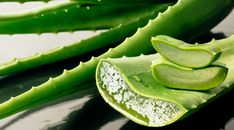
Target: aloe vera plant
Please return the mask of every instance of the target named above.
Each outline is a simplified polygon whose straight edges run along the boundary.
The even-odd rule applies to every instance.
[[[186,117],[190,114],[195,111],[208,102],[211,101],[219,95],[223,94],[229,90],[233,88],[234,79],[233,74],[233,62],[234,56],[231,52],[234,50],[233,46],[234,42],[234,36],[222,40],[214,41],[209,43],[221,49],[222,54],[219,60],[220,62],[225,63],[230,71],[226,79],[222,84],[217,87],[210,90],[204,91],[199,91],[179,90],[173,89],[166,87],[153,78],[151,69],[151,65],[154,60],[160,58],[160,54],[147,55],[143,55],[136,57],[126,57],[114,59],[107,59],[101,60],[97,68],[96,78],[97,84],[99,91],[104,99],[109,104],[115,109],[132,120],[140,124],[147,126],[153,126],[155,127],[164,126]],[[201,77],[201,80],[206,80],[212,82],[217,82],[214,80],[206,79],[208,77]],[[175,75],[166,75],[171,73],[166,71],[165,78],[169,78]],[[223,80],[222,74],[217,76],[221,78],[216,80]],[[209,72],[208,75],[214,76],[213,72]],[[199,81],[197,81],[197,86],[199,86]],[[203,87],[209,86],[207,83]],[[174,70],[170,70],[172,74]],[[177,80],[181,80],[178,77]],[[180,81],[183,82],[188,82],[186,81]],[[224,72],[227,70],[223,70]]]
[[[122,4],[120,5],[125,4],[123,5],[130,4],[153,4],[157,3],[170,2],[175,2],[175,0],[162,0],[164,1],[160,0],[147,0],[143,1],[139,0],[111,0],[113,1],[105,0],[74,0],[81,3],[97,4],[111,5],[114,4]]]
[[[113,28],[122,24],[132,23],[138,19],[142,19],[156,14],[156,12],[165,10],[169,3],[165,3],[154,5],[150,5],[144,6],[140,5],[134,6],[135,5],[127,6],[90,6],[82,5],[76,2],[72,1],[65,2],[60,2],[56,4],[49,5],[36,9],[21,12],[6,14],[0,14],[0,34],[8,34],[31,33],[37,33],[39,34],[47,32],[58,33],[56,32],[68,31],[72,32],[75,30],[83,30],[87,29],[92,30]],[[53,22],[58,21],[60,22]]]
[[[73,0],[81,4],[87,4],[104,5],[127,5],[125,4],[130,5],[134,5],[151,4],[155,4],[169,2],[176,2],[176,0],[148,0],[143,1],[139,0],[111,0],[113,1],[105,0]],[[0,2],[19,2],[21,3],[33,1],[33,2],[37,2],[39,1],[44,2],[48,2],[51,0],[1,0]]]
[[[128,23],[124,24],[124,23],[118,26],[107,31],[101,33],[96,36],[83,40],[79,41],[67,46],[62,46],[48,51],[43,53],[37,53],[32,56],[20,59],[15,58],[8,62],[3,64],[0,64],[0,75],[7,75],[15,73],[32,68],[38,66],[50,63],[68,58],[75,56],[80,55],[99,49],[103,47],[112,46],[119,42],[123,41],[125,38],[130,36],[135,33],[138,27],[142,27],[143,26],[147,23],[148,19],[153,18],[158,12],[163,11],[166,9],[169,4],[162,4],[158,5],[152,6],[154,8],[145,9],[148,11],[143,11],[144,15],[135,19],[135,21]],[[115,36],[115,38],[111,37]]]
[[[111,57],[120,57],[124,55],[131,56],[135,56],[143,53],[145,54],[153,52],[153,48],[150,43],[150,38],[155,35],[164,34],[172,36],[178,38],[183,38],[187,40],[191,40],[210,30],[214,26],[222,20],[230,11],[233,7],[233,0],[216,0],[215,2],[212,0],[180,0],[173,6],[169,6],[167,10],[163,13],[159,13],[157,17],[151,20],[149,20],[148,24],[141,28],[133,35],[125,40],[125,41],[115,48],[110,50],[102,55],[96,58],[92,58],[91,60],[84,63],[81,62],[79,66],[71,70],[64,70],[63,74],[55,78],[52,78],[48,81],[16,97],[13,97],[9,100],[1,104],[0,105],[0,118],[6,117],[23,110],[28,109],[52,100],[63,96],[72,91],[76,91],[80,87],[85,87],[85,83],[86,84],[90,82],[95,82],[95,70],[98,63],[101,59]],[[208,6],[201,13],[200,10],[205,6]],[[111,34],[109,36],[114,38],[116,36]],[[11,68],[12,70],[17,69],[17,65],[16,67]],[[69,51],[68,48],[65,50]],[[109,2],[114,4],[114,2]]]

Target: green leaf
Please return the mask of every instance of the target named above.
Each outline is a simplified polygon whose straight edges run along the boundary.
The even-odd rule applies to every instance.
[[[158,54],[128,58],[124,57],[115,59],[105,59],[100,61],[96,72],[96,79],[99,91],[102,96],[108,104],[121,113],[133,121],[142,125],[149,126],[158,127],[167,125],[172,123],[189,115],[193,112],[197,110],[208,102],[212,101],[221,95],[234,88],[234,74],[233,76],[234,70],[234,56],[232,52],[234,51],[234,36],[213,42],[213,45],[221,50],[222,54],[219,61],[225,64],[229,70],[227,77],[223,83],[217,87],[206,91],[198,91],[180,90],[172,89],[162,85],[158,81],[154,79],[150,68],[152,61],[159,58]]]

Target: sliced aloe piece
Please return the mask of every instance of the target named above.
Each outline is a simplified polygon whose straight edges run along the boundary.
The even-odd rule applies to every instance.
[[[97,70],[96,76],[97,84],[99,91],[104,99],[108,103],[114,108],[130,119],[142,125],[149,126],[163,126],[171,123],[177,120],[184,114],[188,111],[188,110],[174,100],[169,100],[161,95],[164,95],[163,91],[170,90],[165,87],[160,85],[153,77],[150,70],[151,61],[157,57],[157,55],[151,55],[151,56],[144,57],[115,59],[102,60],[99,64]],[[148,97],[137,92],[140,89],[144,91],[144,88],[152,89],[156,96],[152,97]]]
[[[221,52],[219,48],[217,48],[210,44],[189,44],[180,40],[175,39],[171,37],[163,35],[158,35],[160,36],[153,37],[151,40],[154,47],[163,57],[172,62],[178,65],[191,68],[200,68],[208,66],[216,60],[217,60],[220,55]]]
[[[229,70],[226,67],[222,66],[212,65],[205,68],[197,69],[188,68],[180,66],[177,65],[172,63],[161,57],[157,59],[157,60],[153,62],[153,65],[151,65],[153,75],[158,81],[159,82],[164,85],[171,88],[181,89],[196,90],[207,90],[216,87],[222,83],[225,79]]]

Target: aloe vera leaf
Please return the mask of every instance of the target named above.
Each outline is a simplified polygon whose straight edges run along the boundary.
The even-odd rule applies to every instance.
[[[205,67],[209,65],[219,58],[220,54],[221,53],[219,49],[209,44],[189,44],[180,40],[175,39],[171,37],[163,35],[159,35],[157,36],[152,38],[151,41],[154,47],[158,53],[171,62],[172,62],[178,65],[191,68],[201,68]]]
[[[183,67],[170,62],[165,59],[161,57],[161,58],[156,59],[151,66],[153,75],[156,80],[160,83],[170,88],[182,89],[193,90],[206,90],[219,86],[225,79],[227,75],[228,71],[227,67],[215,65],[208,66],[204,68],[196,69]],[[177,56],[179,55],[178,53]],[[192,58],[194,57],[189,57]]]
[[[46,6],[36,9],[28,10],[21,12],[6,14],[0,14],[0,34],[33,33],[39,33],[37,34],[48,32],[55,32],[55,33],[63,31],[88,30],[87,29],[95,30],[98,29],[107,29],[115,27],[119,25],[134,22],[138,18],[145,17],[153,14],[151,12],[157,12],[162,10],[171,3],[144,6],[140,5],[136,6],[81,6],[76,2],[69,1],[67,2],[62,2]],[[60,22],[53,22],[58,21]]]
[[[75,1],[82,4],[87,4],[104,5],[142,5],[151,4],[166,3],[175,2],[178,0],[143,0],[145,1],[139,0],[110,0],[112,1],[108,0],[73,0]],[[17,2],[21,3],[30,2],[48,2],[53,0],[0,0],[0,2]]]
[[[115,109],[123,114],[133,121],[143,125],[157,127],[164,126],[172,123],[187,116],[208,102],[214,99],[219,95],[223,94],[229,90],[233,89],[234,79],[233,75],[234,71],[233,63],[234,65],[234,60],[225,60],[228,59],[234,59],[234,54],[229,52],[234,50],[234,35],[232,37],[217,41],[216,44],[229,45],[229,49],[221,52],[225,55],[220,57],[220,61],[222,61],[226,64],[228,69],[230,70],[224,83],[215,88],[205,91],[200,91],[178,90],[169,88],[163,85],[156,80],[154,78],[151,71],[151,63],[156,59],[160,58],[160,54],[155,54],[151,55],[128,58],[126,57],[114,59],[105,59],[100,61],[97,68],[96,73],[96,80],[99,91],[104,99],[109,104]],[[224,78],[221,75],[220,78]]]
[[[83,40],[74,43],[70,45],[64,46],[59,47],[42,53],[38,53],[32,56],[20,59],[15,58],[8,62],[3,64],[0,64],[0,75],[6,75],[15,73],[29,69],[38,66],[54,62],[75,56],[81,55],[101,48],[116,44],[117,43],[122,41],[127,37],[131,36],[132,35],[136,32],[137,28],[140,27],[144,26],[150,18],[154,17],[158,12],[163,11],[166,9],[169,4],[163,4],[159,5],[155,5],[154,8],[149,8],[147,12],[148,13],[144,13],[144,18],[142,15],[141,18],[136,18],[135,21],[125,24],[119,25],[119,26],[109,30],[105,32],[103,32],[96,36]],[[115,38],[112,37],[114,36]]]
[[[185,37],[191,40],[205,32],[206,32],[219,22],[229,13],[232,8],[234,4],[232,0],[216,0],[215,2],[212,0],[179,0],[173,7],[169,7],[164,13],[160,13],[154,20],[150,20],[148,24],[142,28],[137,31],[134,35],[127,39],[121,44],[114,49],[111,49],[102,55],[96,58],[92,58],[92,59],[84,63],[82,63],[77,67],[69,71],[64,71],[63,74],[44,83],[24,93],[1,104],[0,105],[0,118],[6,117],[18,112],[41,104],[49,101],[52,96],[62,92],[71,91],[77,87],[81,86],[90,82],[94,82],[95,69],[100,59],[111,57],[113,58],[120,57],[124,55],[131,56],[135,56],[141,53],[148,53],[153,52],[153,48],[150,42],[150,38],[157,35],[162,34],[168,35],[176,37]],[[207,6],[207,8],[203,9],[204,6]],[[201,13],[201,7],[203,11]],[[210,21],[208,25],[206,24]]]
[[[138,0],[110,0],[112,1],[108,0],[74,0],[80,3],[93,4],[108,5],[123,5],[121,4],[128,5],[137,5],[135,4],[139,5],[140,3],[140,5],[145,4],[155,4],[159,3],[172,2],[176,2],[176,0],[144,0],[146,1]]]
[[[27,11],[23,11],[15,13],[4,14],[0,14],[0,33],[13,34],[21,32],[27,32],[27,30],[31,30],[31,32],[33,28],[34,33],[41,33],[41,32],[40,28],[36,28],[35,25],[37,24],[33,24],[33,22],[39,22],[38,18],[42,18],[40,19],[54,17],[54,18],[58,17],[58,14],[57,13],[63,14],[65,9],[70,8],[75,6],[79,7],[79,5],[77,2],[69,1],[64,1],[66,2],[62,2],[56,3],[52,5],[47,5],[39,8],[33,9]],[[28,21],[27,25],[28,24],[30,25],[30,21],[32,22],[31,25],[32,23],[34,27],[28,28],[26,28],[31,26],[29,26],[27,26],[25,22],[27,22]],[[56,27],[52,28],[46,29],[51,31],[56,32],[55,28]],[[41,25],[45,26],[45,23]],[[60,11],[60,12],[58,11],[59,9]],[[42,22],[42,20],[39,21]],[[46,14],[48,14],[49,12],[49,15]]]

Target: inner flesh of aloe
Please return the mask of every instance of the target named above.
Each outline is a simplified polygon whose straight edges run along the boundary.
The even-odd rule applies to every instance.
[[[200,68],[205,67],[209,65],[216,60],[217,60],[220,55],[220,49],[216,48],[210,44],[189,44],[180,40],[175,39],[171,37],[163,35],[160,35],[155,37],[151,40],[154,47],[157,51],[159,53],[165,58],[170,61],[178,65],[191,68]]]
[[[173,88],[179,89],[198,90],[207,90],[216,87],[222,83],[225,79],[227,75],[228,70],[226,67],[220,66],[216,66],[214,65],[199,69],[195,69],[182,67],[169,62],[164,60],[166,59],[160,60],[160,58],[157,62],[152,65],[152,72],[156,80],[168,87]]]
[[[107,62],[102,62],[99,72],[98,78],[100,79],[98,83],[102,87],[99,87],[101,93],[106,100],[113,107],[117,109],[124,115],[128,117],[134,121],[140,124],[150,126],[162,126],[171,122],[177,119],[184,114],[186,110],[180,106],[172,102],[161,99],[154,99],[142,96],[138,94],[131,90],[131,89],[123,77],[117,69],[109,63]],[[135,77],[136,79],[137,81],[137,77]],[[129,112],[124,112],[127,111]]]

